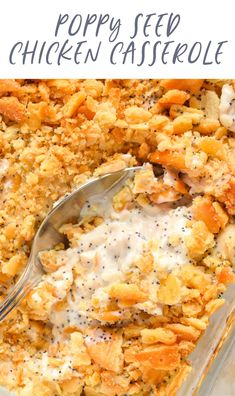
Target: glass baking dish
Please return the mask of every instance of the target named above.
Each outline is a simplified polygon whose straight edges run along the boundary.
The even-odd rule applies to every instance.
[[[189,358],[192,365],[192,370],[176,396],[235,396],[235,377],[232,371],[228,377],[228,370],[224,370],[225,365],[227,368],[227,360],[230,359],[231,365],[235,366],[235,285],[230,285],[224,294],[225,302],[222,308],[211,317],[209,326],[199,341],[194,351]],[[223,391],[220,390],[222,386]]]
[[[230,285],[224,294],[225,302],[222,308],[211,317],[209,326],[195,348],[194,352],[190,355],[189,359],[192,365],[192,370],[176,396],[235,396],[235,379],[233,370],[228,370],[227,367],[235,367],[235,285]],[[0,396],[15,396],[1,388],[0,389]]]

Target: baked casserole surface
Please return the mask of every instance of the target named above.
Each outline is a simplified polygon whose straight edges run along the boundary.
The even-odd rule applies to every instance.
[[[222,296],[228,284],[235,281],[232,268],[235,256],[235,227],[233,219],[235,211],[235,83],[231,80],[62,80],[0,80],[0,288],[0,301],[4,300],[9,290],[25,267],[36,230],[56,201],[91,178],[131,166],[144,164],[143,168],[113,196],[111,207],[104,214],[94,209],[81,224],[65,224],[60,230],[69,238],[70,246],[67,250],[61,244],[53,250],[41,252],[39,257],[46,272],[41,281],[0,325],[0,384],[21,396],[77,396],[83,393],[87,396],[118,395],[175,395],[191,368],[187,358],[208,325],[210,316],[225,303]],[[154,167],[157,163],[163,167],[163,174],[155,178]]]

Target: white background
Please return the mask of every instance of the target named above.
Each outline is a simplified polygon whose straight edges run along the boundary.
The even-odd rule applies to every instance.
[[[6,0],[1,8],[0,39],[0,78],[201,78],[231,78],[235,76],[235,49],[234,16],[231,0],[211,1],[166,0],[162,1],[152,0],[121,0],[117,1],[105,0],[94,1],[88,0],[83,1],[73,0],[40,1],[26,0]],[[139,13],[146,15],[150,13],[172,13],[181,14],[181,23],[174,33],[168,39],[165,35],[165,24],[162,30],[162,35],[159,39],[154,33],[154,29],[157,17],[151,19],[153,25],[149,29],[150,36],[146,39],[140,31],[135,43],[137,48],[136,59],[140,58],[140,49],[144,40],[149,40],[153,43],[158,40],[166,41],[171,40],[178,42],[191,44],[196,41],[201,41],[205,48],[208,41],[212,39],[214,49],[218,41],[229,40],[224,46],[220,65],[203,65],[201,61],[189,65],[187,61],[173,65],[170,61],[166,66],[160,62],[156,63],[153,67],[149,67],[147,62],[140,67],[129,62],[122,64],[122,57],[118,57],[118,64],[112,66],[109,62],[109,56],[112,46],[119,41],[131,42],[129,37],[133,31],[135,15]],[[33,43],[37,39],[41,43],[45,40],[49,43],[59,40],[62,44],[68,37],[74,46],[78,41],[87,40],[90,47],[94,47],[95,43],[102,39],[101,53],[95,63],[81,63],[77,65],[71,61],[63,62],[60,67],[56,64],[50,65],[36,63],[32,65],[28,62],[23,66],[21,54],[16,57],[17,65],[9,65],[9,53],[14,43],[18,41],[25,42],[29,39]],[[98,39],[94,37],[94,27],[90,27],[85,39],[80,33],[71,39],[68,35],[68,23],[61,27],[58,37],[54,37],[56,23],[60,13],[67,13],[71,15],[82,14],[85,18],[88,13],[108,13],[117,18],[121,18],[122,22],[120,33],[115,43],[109,43],[108,38],[110,32],[107,24],[102,28]]]

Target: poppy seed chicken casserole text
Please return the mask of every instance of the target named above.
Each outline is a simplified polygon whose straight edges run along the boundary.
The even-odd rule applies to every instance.
[[[210,315],[224,304],[221,295],[228,284],[234,282],[235,228],[233,221],[235,209],[235,85],[231,80],[0,80],[0,112],[1,116],[0,145],[1,154],[0,165],[1,192],[0,223],[0,301],[4,300],[11,286],[25,267],[33,238],[38,227],[56,201],[92,177],[143,163],[143,168],[112,193],[109,200],[87,202],[84,209],[85,217],[77,224],[64,224],[59,231],[68,237],[70,244],[68,250],[61,244],[50,250],[41,252],[39,257],[46,272],[41,281],[0,325],[0,384],[22,396],[77,396],[84,392],[86,396],[119,395],[153,395],[157,396],[174,395],[191,369],[187,357],[208,325]],[[162,175],[155,177],[154,164],[160,164],[163,169]]]

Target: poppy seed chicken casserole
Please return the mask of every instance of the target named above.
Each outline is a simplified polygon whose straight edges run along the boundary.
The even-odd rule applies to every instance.
[[[57,396],[148,395],[175,395],[191,368],[187,358],[208,325],[209,318],[224,302],[222,295],[227,285],[235,280],[232,268],[235,255],[235,226],[233,220],[235,209],[235,82],[229,80],[0,80],[0,154],[1,203],[0,212],[0,301],[4,300],[9,290],[25,267],[33,238],[38,227],[56,201],[91,178],[130,166],[144,165],[133,177],[101,201],[88,201],[83,209],[83,219],[76,223],[63,225],[59,231],[66,235],[70,243],[68,248],[60,244],[52,250],[40,252],[40,259],[46,273],[40,282],[0,325],[0,384],[21,396]],[[162,165],[163,173],[155,177],[154,165]]]

